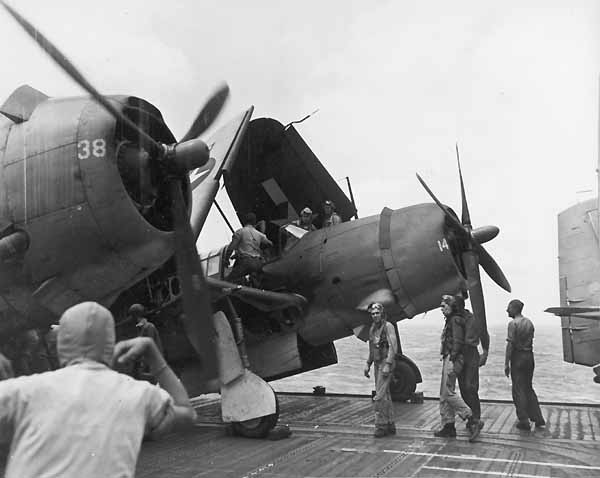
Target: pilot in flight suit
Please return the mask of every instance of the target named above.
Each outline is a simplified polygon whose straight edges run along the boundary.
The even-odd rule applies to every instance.
[[[374,436],[377,438],[396,433],[390,389],[395,363],[395,356],[398,350],[396,335],[393,325],[387,322],[383,305],[379,303],[371,303],[368,308],[373,320],[369,333],[369,356],[363,373],[368,379],[371,365],[374,363],[376,393],[373,399],[375,414],[375,431]]]

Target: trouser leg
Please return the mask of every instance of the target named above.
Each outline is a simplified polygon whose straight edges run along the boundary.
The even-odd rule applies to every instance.
[[[476,347],[469,346],[465,346],[463,350],[464,362],[463,369],[458,377],[460,392],[463,399],[467,406],[471,409],[473,422],[479,421],[481,413],[480,408],[480,401],[478,393],[479,385],[479,353]]]
[[[527,383],[528,379],[527,365],[522,354],[518,352],[513,352],[511,359],[511,372],[512,388],[513,402],[515,406],[518,420],[524,423],[529,423],[528,402],[528,396],[527,392],[529,387]]]
[[[527,365],[525,370],[527,406],[527,412],[529,419],[537,423],[543,423],[544,421],[539,404],[538,398],[532,386],[533,375],[535,366],[533,352],[524,352]]]
[[[231,272],[227,278],[230,281],[237,281],[249,274],[253,275],[258,278],[261,274],[264,261],[259,257],[239,256],[236,260]]]
[[[455,416],[457,415],[464,420],[471,416],[471,409],[467,406],[465,402],[456,392],[456,376],[453,370],[453,364],[446,355],[443,360],[442,369],[442,375],[440,389],[440,412],[442,425],[455,422]]]
[[[236,282],[250,272],[246,259],[243,257],[237,257],[230,273],[226,279],[232,282]]]
[[[376,393],[373,400],[375,415],[375,425],[382,428],[394,423],[393,410],[393,406],[391,398],[390,387],[394,366],[392,365],[390,372],[386,377],[382,374],[383,362],[379,363],[375,362],[374,366],[375,376]]]

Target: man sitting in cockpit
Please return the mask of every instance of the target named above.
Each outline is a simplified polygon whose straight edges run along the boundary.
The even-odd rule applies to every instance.
[[[310,232],[316,230],[316,228],[313,223],[313,215],[312,211],[309,207],[305,207],[300,214],[300,218],[291,223],[295,225]]]
[[[280,233],[281,241],[283,244],[282,249],[284,252],[290,250],[299,240],[301,236],[292,233],[287,229],[290,224],[309,232],[317,230],[313,223],[313,216],[312,211],[309,207],[305,207],[300,214],[300,218],[293,221],[289,224],[281,228]]]

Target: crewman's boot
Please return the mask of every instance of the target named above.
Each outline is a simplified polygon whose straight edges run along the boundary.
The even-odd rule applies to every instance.
[[[536,429],[545,427],[546,425],[546,423],[544,419],[542,418],[541,420],[535,421],[535,425]]]
[[[516,427],[521,430],[530,431],[531,427],[529,420],[522,420],[517,423]]]
[[[391,435],[396,435],[397,432],[396,431],[395,423],[389,423],[387,427],[387,433]]]
[[[446,423],[441,429],[435,432],[434,431],[434,436],[439,437],[449,438],[452,437],[456,437],[457,435],[454,423]]]
[[[473,442],[479,436],[480,432],[484,425],[484,423],[482,420],[478,420],[474,422],[473,422],[470,427],[470,431],[469,442]]]

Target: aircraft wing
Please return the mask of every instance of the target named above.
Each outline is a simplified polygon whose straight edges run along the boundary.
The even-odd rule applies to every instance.
[[[23,85],[15,90],[0,108],[0,113],[16,123],[20,123],[28,120],[35,109],[39,104],[45,101],[50,97],[27,85]]]
[[[267,312],[285,309],[292,307],[303,310],[307,304],[307,299],[301,295],[293,293],[289,293],[275,292],[243,286],[238,284],[207,277],[207,283],[212,290],[221,296],[234,296],[260,310]],[[213,300],[217,299],[213,295]]]
[[[190,173],[190,181],[192,193],[192,206],[190,220],[193,233],[197,240],[219,188],[221,176],[233,166],[242,142],[253,111],[252,106],[217,131],[206,143],[210,149],[210,159],[205,166],[198,168]]]
[[[255,212],[259,220],[267,220],[267,236],[276,242],[279,227],[298,218],[299,211],[306,206],[310,207],[315,215],[315,225],[319,226],[322,219],[322,204],[327,198],[336,204],[336,211],[345,222],[356,214],[355,207],[294,128],[290,126],[286,128],[275,119],[261,118],[250,122],[247,133],[248,139],[242,144],[239,155],[242,160],[236,162],[225,177],[225,183],[228,194],[240,219],[248,212]]]
[[[600,249],[598,239],[598,212],[596,198],[576,205],[560,213],[558,217],[559,271],[560,307],[548,308],[546,312],[561,316],[563,355],[564,361],[590,366],[594,366],[600,363]]]

